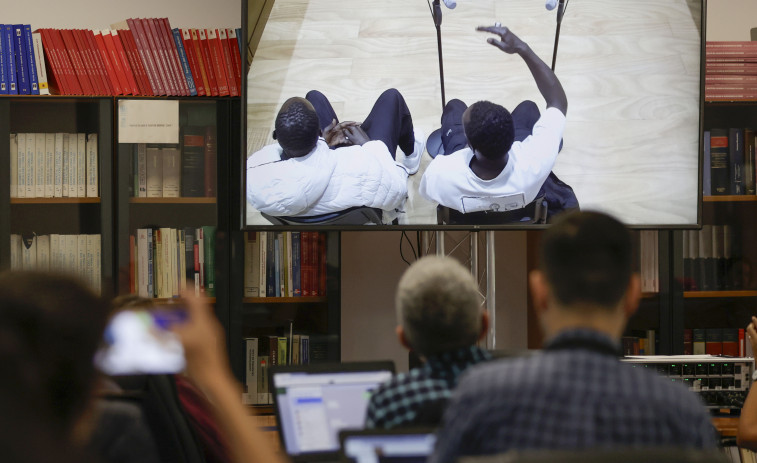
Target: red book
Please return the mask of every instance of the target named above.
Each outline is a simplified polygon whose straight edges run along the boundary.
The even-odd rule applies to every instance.
[[[151,87],[155,95],[167,95],[166,91],[159,73],[155,59],[140,21],[135,19],[127,19],[127,23],[132,33],[147,74]]]
[[[242,87],[241,79],[242,73],[241,66],[241,56],[239,50],[239,45],[237,36],[235,30],[231,28],[227,29],[228,45],[229,51],[232,58],[237,85],[241,92],[241,85]]]
[[[227,80],[221,43],[217,35],[216,30],[212,29],[206,30],[207,37],[207,41],[210,51],[212,65],[219,92],[219,96],[229,96],[229,88]]]
[[[222,51],[223,58],[226,73],[230,96],[235,97],[240,95],[239,88],[237,84],[234,67],[233,60],[231,56],[228,44],[227,30],[222,28],[223,29],[217,29],[218,38]]]
[[[91,50],[91,54],[96,64],[96,66],[107,95],[116,95],[109,75],[101,52],[94,36],[94,31],[90,30],[82,30],[84,36],[88,42]]]
[[[182,40],[189,64],[190,70],[195,81],[195,84],[198,96],[205,96],[206,94],[202,79],[201,72],[199,68],[199,65],[192,40],[190,31],[187,29],[180,29]]]
[[[319,288],[319,293],[322,297],[326,295],[327,281],[327,275],[326,268],[327,270],[326,259],[326,233],[318,233],[319,240],[318,243],[319,265],[318,274],[319,272],[319,280],[318,284]]]
[[[127,94],[129,86],[128,82],[115,46],[114,40],[110,30],[103,30],[101,33],[111,64],[114,69],[119,85],[122,94]]]
[[[115,49],[128,85],[125,88],[125,93],[129,94],[138,95],[139,91],[133,72],[120,36],[117,30],[111,30],[111,35]]]
[[[135,268],[135,236],[130,234],[129,239],[129,285],[131,294],[136,294]]]
[[[198,29],[191,29],[190,34],[193,48],[200,72],[201,79],[197,79],[199,86],[200,84],[204,87],[205,95],[212,96],[212,93],[204,59],[204,55],[199,36],[199,33]]]
[[[319,242],[319,232],[314,232],[311,236],[310,249],[311,256],[310,259],[311,268],[310,273],[310,290],[311,296],[320,296],[319,287],[319,273],[318,271],[320,267]]]
[[[745,331],[743,328],[738,330],[739,350],[739,357],[745,357],[746,355],[745,335]]]
[[[156,61],[158,69],[160,73],[166,89],[169,95],[175,96],[179,95],[172,73],[171,73],[166,60],[166,52],[158,36],[153,19],[146,18],[137,20],[141,22],[145,31]]]
[[[217,147],[215,127],[209,126],[206,129],[204,144],[204,159],[205,163],[204,174],[205,196],[208,197],[216,197],[216,185]]]
[[[67,78],[64,74],[57,50],[54,46],[50,34],[49,29],[39,29],[35,31],[40,33],[43,45],[45,58],[47,63],[48,78],[50,89],[52,94],[60,94],[62,95],[69,94],[70,90],[68,89]]]
[[[147,96],[152,96],[154,95],[144,66],[132,34],[131,29],[119,30],[119,36],[122,41],[127,54],[130,64],[135,76],[141,94]]]
[[[92,85],[93,89],[95,95],[105,95],[106,91],[103,87],[99,74],[95,68],[92,56],[89,52],[89,44],[85,42],[80,29],[72,29],[71,32],[75,44],[79,51],[84,67],[86,73]]]
[[[199,42],[201,46],[204,65],[207,75],[211,91],[210,95],[215,96],[219,96],[219,89],[215,74],[215,70],[212,59],[207,36],[204,29],[198,29]]]
[[[190,96],[189,87],[181,63],[171,27],[168,18],[157,18],[157,27],[162,30],[164,39],[167,44],[168,58],[179,85],[179,89],[182,95],[186,96]]]
[[[81,86],[82,93],[85,95],[94,95],[95,91],[90,81],[81,56],[77,47],[71,30],[62,29],[60,33],[65,49],[73,66],[74,72]]]
[[[115,70],[113,66],[101,32],[97,30],[94,34],[94,39],[96,43],[108,76],[110,83],[111,90],[113,91],[113,95],[120,95],[123,93]]]
[[[58,50],[59,55],[64,63],[64,72],[68,77],[69,87],[72,91],[74,95],[80,95],[84,94],[83,86],[74,68],[73,63],[64,43],[62,31],[57,29],[50,29],[55,45]]]

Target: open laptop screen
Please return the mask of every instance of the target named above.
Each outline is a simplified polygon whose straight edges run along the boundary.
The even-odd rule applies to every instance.
[[[393,365],[388,363],[378,370],[375,365],[371,369],[352,371],[273,371],[272,378],[279,426],[287,453],[293,456],[316,453],[337,452],[339,448],[339,431],[346,429],[363,429],[368,401],[373,391],[381,384],[389,380],[393,374]]]
[[[356,463],[423,463],[432,452],[436,441],[436,437],[432,430],[405,430],[399,431],[366,430],[357,432],[349,431],[341,433],[341,454],[345,461],[352,461]]]

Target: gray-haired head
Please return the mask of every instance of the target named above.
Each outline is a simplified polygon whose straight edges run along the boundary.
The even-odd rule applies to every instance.
[[[403,328],[406,340],[417,353],[424,356],[474,345],[479,338],[482,327],[482,313],[481,300],[477,285],[470,273],[457,261],[450,257],[427,256],[415,262],[406,270],[399,283],[396,295],[396,305],[398,322]]]

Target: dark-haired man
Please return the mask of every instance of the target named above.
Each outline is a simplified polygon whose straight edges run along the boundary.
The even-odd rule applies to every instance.
[[[267,146],[252,155],[247,162],[247,199],[254,209],[275,216],[311,216],[335,212],[358,206],[374,207],[386,211],[385,221],[392,218],[396,210],[401,208],[407,196],[407,177],[417,172],[425,146],[425,138],[420,131],[414,129],[410,112],[401,94],[395,89],[388,89],[379,97],[369,115],[361,124],[338,124],[338,119],[331,105],[324,95],[316,91],[309,92],[305,98],[291,98],[283,104],[276,118],[274,135],[278,143]],[[327,141],[338,138],[338,145],[330,147]],[[335,130],[342,130],[342,137],[331,137]],[[396,155],[398,147],[403,151]]]
[[[508,197],[514,208],[522,207],[542,195],[546,195],[550,212],[578,208],[578,202],[571,188],[551,174],[560,146],[566,119],[567,98],[559,81],[553,72],[525,43],[506,27],[478,27],[479,31],[491,32],[499,36],[500,40],[490,38],[487,42],[510,54],[518,54],[527,65],[547,105],[546,111],[542,115],[534,102],[526,101],[517,106],[512,113],[500,105],[487,101],[480,101],[469,107],[456,98],[447,104],[442,115],[442,141],[446,156],[437,156],[425,170],[420,186],[420,192],[426,199],[462,212],[475,212],[465,198],[492,197]]]
[[[546,339],[544,350],[540,355],[499,361],[472,367],[462,378],[446,411],[434,454],[429,462],[455,462],[462,456],[494,454],[513,450],[539,449],[570,450],[615,447],[669,447],[716,448],[716,436],[709,414],[697,396],[678,383],[673,383],[651,371],[620,362],[620,340],[628,319],[636,311],[640,296],[639,276],[632,272],[632,244],[629,232],[620,222],[604,214],[593,212],[573,212],[562,215],[543,236],[538,259],[538,269],[531,272],[529,282],[535,310]]]

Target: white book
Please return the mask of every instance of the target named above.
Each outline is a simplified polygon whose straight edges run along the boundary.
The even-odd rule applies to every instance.
[[[86,235],[86,258],[85,273],[84,278],[90,286],[92,288],[94,288],[95,282],[94,274],[95,249],[95,244],[94,235]]]
[[[185,272],[186,268],[186,236],[184,230],[176,230],[179,236],[177,252],[178,254],[177,271],[176,273],[179,285],[180,294],[187,290],[187,285]]]
[[[32,234],[25,236],[21,234],[21,268],[24,270],[36,270],[36,235],[32,233]]]
[[[10,270],[18,270],[22,269],[21,258],[21,235],[17,234],[10,234]]]
[[[181,168],[180,157],[180,152],[178,148],[163,148],[161,154],[163,162],[162,171],[162,197],[180,197],[180,172]]]
[[[163,197],[163,193],[162,189],[163,185],[163,175],[162,173],[163,165],[160,148],[148,147],[150,148],[146,148],[146,197]]]
[[[62,197],[62,193],[63,159],[63,141],[65,137],[63,133],[55,133],[54,158],[54,176],[53,180],[54,190],[54,197]]]
[[[170,270],[171,292],[172,297],[179,297],[179,292],[178,265],[178,257],[179,251],[178,242],[179,244],[177,229],[171,227],[170,232],[169,250],[170,248]]]
[[[76,197],[86,197],[86,133],[77,133],[77,172],[76,179],[77,188]]]
[[[263,356],[259,355],[257,374],[258,376],[258,404],[271,404],[271,398],[268,392],[269,388],[268,373],[269,356]]]
[[[62,197],[69,197],[69,187],[71,167],[70,166],[71,161],[70,146],[70,139],[69,134],[62,134],[63,138],[62,159]]]
[[[147,189],[146,156],[146,144],[142,143],[137,143],[137,164],[138,186],[138,191],[135,196],[140,197],[147,197]]]
[[[101,293],[102,285],[102,277],[101,273],[102,269],[101,264],[102,260],[101,253],[101,234],[96,234],[92,235],[94,244],[93,246],[95,254],[93,264],[94,264],[93,269],[94,289],[98,295]]]
[[[245,382],[247,398],[246,403],[251,404],[255,404],[259,401],[257,400],[258,390],[258,351],[259,353],[258,338],[251,337],[253,338],[245,338],[246,350],[246,359],[245,366],[246,373],[245,378]]]
[[[78,193],[78,136],[75,132],[68,134],[69,142],[69,153],[70,157],[69,164],[69,197],[77,197]]]
[[[44,189],[44,197],[51,198],[54,196],[54,188],[55,156],[55,133],[45,133],[45,172],[44,176],[45,180]]]
[[[50,271],[56,272],[61,269],[60,246],[60,234],[50,234]]]
[[[26,137],[24,133],[16,134],[16,140],[17,172],[17,181],[18,193],[17,197],[22,198],[26,198],[26,164]]]
[[[65,235],[66,268],[66,271],[70,274],[75,276],[78,275],[78,236],[73,234],[69,235]]]
[[[46,272],[50,271],[50,235],[41,235],[37,237],[37,269],[41,271]]]
[[[266,277],[267,243],[267,232],[260,232],[258,237],[259,255],[259,259],[258,263],[259,267],[259,296],[264,297],[268,296],[266,293],[267,284]]]
[[[9,148],[10,158],[10,197],[14,198],[18,197],[18,167],[17,144],[17,138],[16,134],[10,134],[9,140],[10,144],[10,150]]]
[[[161,267],[163,282],[163,297],[169,298],[172,297],[172,290],[171,253],[171,249],[174,241],[171,238],[171,229],[165,226],[161,234],[162,244]]]
[[[147,279],[149,274],[148,270],[147,233],[147,229],[137,229],[136,252],[138,265],[137,276],[137,292],[140,297],[153,297],[148,292],[148,286]]]
[[[86,197],[99,197],[98,143],[98,134],[93,133],[91,134],[87,134],[86,147],[86,170]]]
[[[32,36],[34,51],[35,64],[38,81],[39,95],[48,95],[50,94],[44,58],[44,50],[40,32],[33,32]]]
[[[34,133],[25,133],[26,141],[26,198],[34,198],[36,194],[36,188],[35,184],[36,180],[36,173],[35,175],[36,165],[35,159],[36,153],[36,137]]]
[[[45,133],[36,133],[35,135],[35,166],[34,170],[35,174],[35,197],[41,198],[45,196],[45,168],[46,156]]]
[[[87,245],[88,247],[87,239],[87,235],[83,234],[78,234],[80,235],[76,235],[77,239],[77,271],[76,276],[85,281],[87,281]]]

